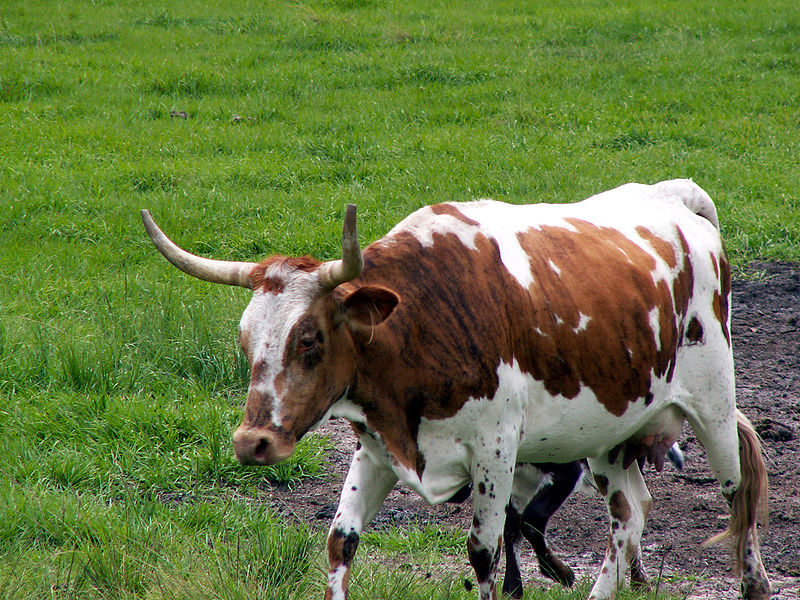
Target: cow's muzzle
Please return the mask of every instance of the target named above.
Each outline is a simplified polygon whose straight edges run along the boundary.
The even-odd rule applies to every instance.
[[[269,465],[277,463],[289,457],[292,453],[296,445],[296,439],[291,433],[282,431],[273,431],[268,429],[251,427],[240,425],[233,435],[234,452],[239,463],[245,465]]]

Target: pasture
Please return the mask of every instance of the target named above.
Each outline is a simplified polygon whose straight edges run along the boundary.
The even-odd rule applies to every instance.
[[[289,462],[262,470],[237,465],[229,438],[240,417],[249,370],[235,343],[237,322],[249,294],[185,278],[164,262],[144,235],[138,209],[149,208],[165,231],[189,251],[221,259],[254,261],[274,253],[337,258],[344,204],[357,203],[362,245],[379,237],[413,209],[435,202],[489,197],[510,202],[573,201],[626,182],[691,177],[714,197],[736,275],[753,277],[751,259],[800,261],[800,14],[794,1],[775,0],[764,7],[743,2],[576,2],[572,3],[343,0],[300,2],[9,2],[0,11],[0,598],[305,598],[323,595],[325,521],[306,523],[279,509],[274,494],[324,478],[333,443],[323,435],[308,438]],[[471,598],[459,575],[466,563],[462,528],[373,528],[357,558],[352,598]],[[528,598],[580,598],[587,585],[574,592],[528,588]]]

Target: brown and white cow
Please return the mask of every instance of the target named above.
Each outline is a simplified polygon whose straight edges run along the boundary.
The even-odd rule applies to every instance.
[[[418,210],[361,253],[356,234],[355,207],[347,207],[340,260],[321,263],[312,258],[272,257],[259,264],[215,261],[190,255],[170,242],[143,211],[146,227],[161,252],[180,269],[205,280],[253,288],[253,296],[240,322],[240,342],[252,368],[244,419],[233,437],[235,453],[242,464],[271,464],[289,457],[300,437],[333,416],[350,419],[360,438],[328,537],[330,569],[326,598],[345,598],[351,564],[363,527],[370,521],[399,477],[430,503],[444,502],[470,481],[474,484],[474,517],[468,540],[468,557],[476,572],[481,600],[496,597],[496,573],[516,463],[565,463],[586,457],[610,514],[608,551],[589,598],[611,598],[636,555],[651,499],[635,461],[642,455],[659,465],[686,418],[703,446],[733,514],[726,536],[734,539],[745,599],[768,599],[769,585],[758,547],[757,516],[766,493],[766,475],[758,439],[746,418],[736,409],[729,329],[730,278],[713,203],[703,190],[687,179],[650,185],[628,184],[575,204],[518,206],[490,201],[440,204]]]

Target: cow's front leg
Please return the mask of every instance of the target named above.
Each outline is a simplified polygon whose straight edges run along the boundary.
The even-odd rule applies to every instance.
[[[598,459],[590,459],[589,463],[599,490],[606,501],[610,520],[610,530],[608,546],[602,568],[589,596],[589,600],[605,600],[613,597],[617,588],[622,584],[629,566],[639,558],[639,546],[646,517],[652,501],[639,469],[635,462],[626,469],[622,465],[621,458],[612,463],[605,457]],[[635,569],[641,568],[641,564],[634,564]],[[640,574],[634,572],[634,578]]]
[[[327,544],[329,567],[328,584],[325,596],[326,600],[344,600],[347,596],[350,567],[358,544],[361,531],[375,516],[387,495],[397,481],[397,477],[388,464],[382,460],[382,453],[369,451],[368,445],[374,445],[366,440],[363,446],[360,442],[355,453],[342,490],[338,508],[330,529]]]
[[[478,584],[480,600],[493,600],[497,597],[496,588],[496,578],[501,549],[503,542],[503,532],[512,486],[516,453],[516,447],[503,450],[502,447],[492,451],[492,455],[484,460],[477,460],[472,470],[473,482],[473,519],[467,544],[469,560],[475,572]]]

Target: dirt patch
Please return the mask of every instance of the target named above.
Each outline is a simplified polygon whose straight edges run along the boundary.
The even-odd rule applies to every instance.
[[[800,265],[791,263],[755,263],[733,283],[732,329],[737,375],[738,406],[749,416],[762,436],[770,475],[770,524],[762,539],[762,553],[773,584],[775,600],[800,598],[800,469],[798,443],[800,432]],[[662,473],[648,472],[644,475],[655,501],[642,541],[645,563],[652,580],[661,572],[662,579],[676,578],[662,585],[690,598],[727,600],[738,598],[738,583],[731,571],[728,551],[724,547],[700,548],[701,542],[724,529],[728,512],[707,463],[703,449],[687,428],[681,444],[687,459],[684,469],[678,472],[669,464]],[[593,577],[602,561],[606,543],[607,518],[604,505],[598,496],[573,495],[553,518],[547,536],[566,561],[575,569],[579,577]],[[339,492],[355,443],[348,424],[338,421],[327,424],[320,432],[333,436],[337,448],[330,453],[330,477],[301,484],[292,491],[274,488],[271,496],[276,507],[302,521],[326,530],[335,512]],[[471,520],[471,504],[429,506],[403,485],[398,485],[390,494],[371,527],[380,528],[392,523],[400,525],[433,521],[466,530]],[[540,577],[532,552],[524,557],[523,574],[527,587],[556,585]],[[472,578],[464,551],[462,573]]]

